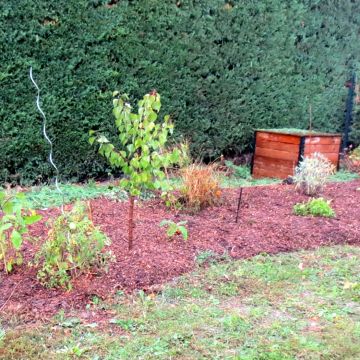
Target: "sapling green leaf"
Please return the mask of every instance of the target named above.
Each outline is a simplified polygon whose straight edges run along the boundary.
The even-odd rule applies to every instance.
[[[118,92],[114,93],[116,97],[113,101],[113,113],[115,117],[115,124],[119,133],[119,140],[118,149],[108,141],[104,135],[99,135],[93,140],[94,131],[90,135],[89,141],[92,145],[96,141],[99,145],[99,153],[107,159],[111,166],[118,168],[123,172],[124,177],[119,183],[127,192],[129,196],[128,248],[132,250],[133,242],[133,222],[134,200],[143,190],[163,190],[168,189],[164,169],[179,163],[182,156],[186,157],[188,149],[184,146],[170,150],[166,149],[167,136],[172,133],[173,126],[170,121],[170,117],[166,115],[160,123],[158,114],[161,107],[160,95],[154,90],[138,102],[138,113],[132,113],[127,94],[119,96]]]

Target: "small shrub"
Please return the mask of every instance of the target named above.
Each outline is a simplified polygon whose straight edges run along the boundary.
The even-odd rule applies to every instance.
[[[330,217],[334,217],[335,213],[333,209],[332,209],[330,205],[330,201],[328,201],[322,198],[318,198],[316,199],[312,199],[305,203],[301,203],[295,204],[293,210],[296,215],[305,216],[311,215],[312,216]]]
[[[188,231],[186,227],[187,221],[181,221],[177,223],[174,222],[170,220],[162,220],[160,224],[161,227],[165,226],[167,227],[166,234],[170,239],[176,235],[182,235],[183,239],[186,241],[188,238]]]
[[[294,177],[293,177],[296,188],[306,195],[313,196],[319,193],[328,179],[330,175],[334,173],[335,169],[334,165],[325,157],[319,153],[314,153],[312,156],[303,158],[303,159],[296,168]]]
[[[4,270],[8,273],[12,271],[14,265],[21,265],[23,261],[22,255],[20,250],[23,242],[23,234],[27,233],[28,229],[28,226],[40,220],[41,216],[36,214],[34,211],[27,209],[27,205],[24,193],[19,193],[12,197],[7,195],[4,191],[0,191],[0,259],[3,263]]]
[[[343,161],[343,164],[346,170],[356,173],[360,173],[360,146],[359,146],[345,154]]]
[[[119,96],[118,92],[114,92],[113,111],[115,118],[115,123],[119,133],[117,148],[103,135],[98,134],[91,129],[89,143],[99,143],[99,153],[107,159],[111,166],[121,169],[124,175],[120,182],[120,186],[129,194],[128,237],[128,247],[130,251],[133,247],[134,209],[135,199],[145,190],[157,190],[168,191],[169,187],[166,178],[166,169],[183,161],[182,156],[189,150],[185,145],[171,148],[166,148],[168,136],[172,134],[174,126],[169,115],[164,116],[164,120],[159,120],[158,115],[161,108],[161,100],[159,94],[154,90],[139,100],[137,111],[133,113],[127,94]]]
[[[182,183],[181,192],[185,203],[190,209],[197,210],[216,204],[219,200],[221,196],[221,190],[219,185],[219,181],[216,174],[214,165],[206,165],[193,164],[180,171]]]
[[[349,154],[349,158],[353,161],[360,161],[360,146],[356,147],[355,149],[351,150]]]
[[[225,161],[225,164],[227,168],[228,168],[232,171],[232,175],[237,178],[245,179],[246,180],[251,179],[251,175],[250,168],[247,166],[239,166],[235,165],[232,161]]]
[[[113,258],[110,251],[106,252],[105,247],[110,245],[110,241],[100,229],[98,229],[88,217],[85,204],[77,201],[72,210],[61,215],[55,220],[48,234],[48,238],[37,255],[35,261],[36,265],[42,264],[38,272],[38,278],[42,284],[48,287],[64,287],[71,288],[70,279],[84,272],[94,268],[98,270],[104,268],[106,269],[108,264]]]

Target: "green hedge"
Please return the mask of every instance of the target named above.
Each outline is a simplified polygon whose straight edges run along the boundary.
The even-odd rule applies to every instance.
[[[35,91],[28,77],[29,67],[33,65],[34,73],[42,92],[42,104],[48,118],[49,134],[54,141],[54,157],[60,169],[62,180],[79,180],[108,173],[110,169],[87,143],[87,131],[93,127],[109,133],[113,131],[113,124],[111,96],[113,89],[129,93],[134,100],[155,87],[162,96],[163,111],[172,115],[176,128],[176,137],[187,137],[191,142],[194,155],[207,159],[223,154],[235,154],[251,148],[253,128],[295,127],[306,128],[309,122],[308,108],[311,103],[313,111],[313,127],[323,131],[341,131],[344,114],[346,89],[343,85],[352,69],[357,70],[360,57],[358,34],[360,23],[360,3],[356,1],[308,0],[225,1],[221,0],[120,0],[52,0],[5,0],[0,3],[0,145],[0,181],[39,182],[48,180],[54,174],[47,162],[48,147],[41,134],[41,119],[34,105]]]

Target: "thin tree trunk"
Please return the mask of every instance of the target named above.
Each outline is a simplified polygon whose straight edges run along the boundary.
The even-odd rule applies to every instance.
[[[134,217],[134,200],[135,200],[134,196],[129,195],[129,216],[128,221],[129,219],[128,228],[128,249],[131,250],[132,250],[133,246],[133,239]]]

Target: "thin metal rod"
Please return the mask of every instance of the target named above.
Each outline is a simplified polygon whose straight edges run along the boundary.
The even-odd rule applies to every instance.
[[[40,103],[40,90],[38,86],[33,77],[32,67],[30,67],[30,78],[32,82],[37,90],[36,105],[43,119],[43,127],[42,125],[43,134],[46,140],[49,144],[50,146],[49,157],[49,161],[52,166],[55,170],[56,174],[55,179],[55,186],[57,190],[62,197],[63,201],[62,200],[61,210],[63,214],[64,212],[64,195],[61,189],[60,189],[58,180],[59,176],[59,171],[53,159],[53,144],[49,137],[48,137],[46,129],[47,129],[47,122],[45,114],[41,108]]]
[[[239,196],[238,201],[237,210],[236,217],[236,221],[234,222],[238,223],[239,213],[240,209],[241,201],[242,196],[243,188],[240,188]]]

